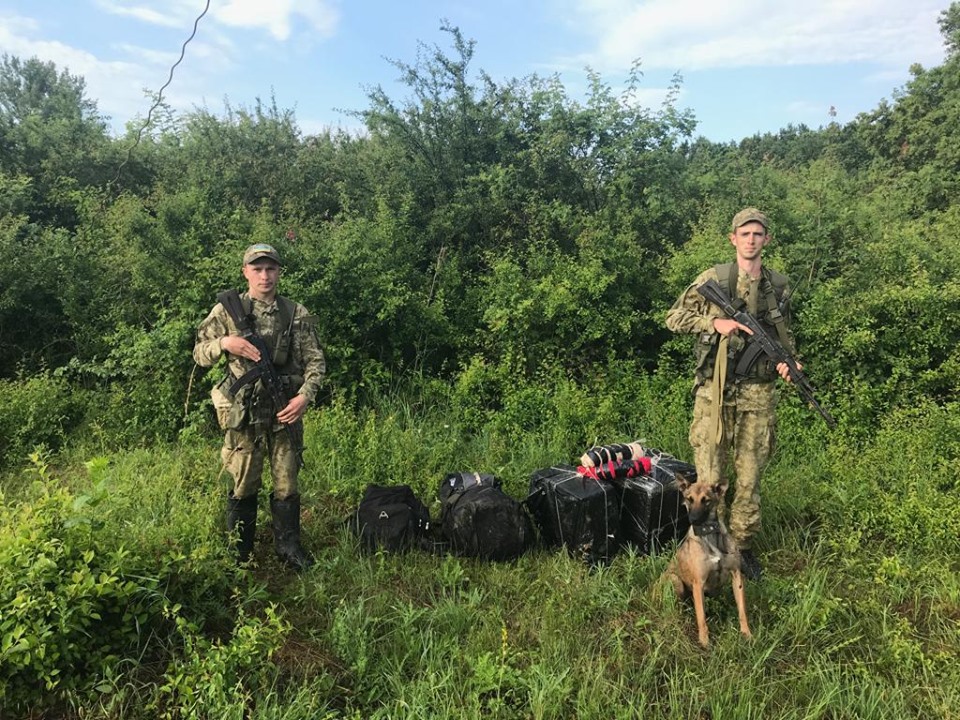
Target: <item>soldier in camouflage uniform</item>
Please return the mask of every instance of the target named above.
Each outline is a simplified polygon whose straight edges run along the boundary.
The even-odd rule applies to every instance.
[[[794,355],[794,342],[789,328],[790,320],[788,282],[786,277],[762,265],[762,250],[770,242],[769,221],[757,208],[746,208],[733,217],[730,241],[736,250],[736,262],[711,268],[701,273],[679,298],[667,314],[666,325],[672,332],[696,334],[697,366],[696,370],[694,412],[689,435],[699,480],[721,483],[731,447],[736,480],[733,500],[729,509],[729,530],[741,548],[743,571],[750,579],[759,579],[762,568],[752,549],[752,539],[760,529],[760,476],[775,447],[777,391],[775,382],[778,375],[789,381],[788,367],[782,362],[774,368],[763,354],[749,369],[737,368],[751,330],[724,315],[722,311],[696,292],[696,288],[709,279],[717,281],[735,304],[742,303],[745,310],[759,320],[766,330]]]
[[[200,325],[193,355],[196,362],[203,367],[213,366],[226,354],[229,373],[211,392],[219,421],[226,433],[221,454],[224,466],[233,477],[233,486],[227,498],[227,528],[238,535],[236,550],[239,562],[248,560],[254,544],[258,495],[265,458],[269,457],[273,486],[270,501],[276,551],[281,560],[298,570],[306,569],[313,562],[300,544],[300,497],[298,487],[299,459],[292,447],[287,426],[302,437],[302,416],[315,397],[325,372],[325,359],[316,334],[316,320],[304,306],[276,295],[281,263],[278,252],[270,245],[258,244],[246,249],[243,260],[243,273],[249,289],[240,296],[244,310],[252,320],[253,331],[264,339],[271,351],[273,364],[282,379],[288,404],[277,411],[260,380],[244,385],[231,397],[230,387],[259,360],[260,354],[256,347],[243,337],[223,305],[219,302]]]

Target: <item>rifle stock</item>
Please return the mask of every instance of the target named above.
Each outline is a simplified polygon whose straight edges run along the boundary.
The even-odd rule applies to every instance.
[[[785,362],[791,383],[799,392],[806,402],[817,411],[831,429],[836,428],[836,421],[829,412],[820,405],[815,396],[815,389],[790,353],[782,344],[767,333],[757,319],[745,311],[737,309],[726,295],[717,281],[711,279],[696,288],[698,293],[708,301],[720,308],[729,318],[749,328],[753,334],[749,337],[746,353],[757,353],[756,347],[777,365]]]
[[[239,295],[234,289],[218,293],[217,298],[234,321],[244,338],[256,347],[260,354],[260,360],[255,362],[253,367],[234,382],[230,389],[231,394],[235,395],[240,388],[249,383],[260,380],[269,397],[275,414],[280,412],[288,403],[283,387],[283,383],[271,359],[271,354],[264,339],[254,331],[251,321],[243,310]],[[302,420],[290,424],[283,423],[300,468],[305,466],[303,455],[304,449]]]

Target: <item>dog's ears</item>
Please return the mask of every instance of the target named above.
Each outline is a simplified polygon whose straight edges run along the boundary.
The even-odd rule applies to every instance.
[[[675,476],[676,482],[678,487],[681,492],[685,491],[692,483],[687,477],[687,476],[679,472],[677,472]]]
[[[714,494],[719,498],[723,498],[725,495],[728,488],[728,482],[720,482],[713,485],[711,489]]]

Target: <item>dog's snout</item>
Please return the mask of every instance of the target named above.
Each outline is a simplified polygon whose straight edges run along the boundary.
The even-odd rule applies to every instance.
[[[697,524],[707,520],[709,517],[709,506],[700,502],[688,505],[688,515],[689,519],[692,524]]]

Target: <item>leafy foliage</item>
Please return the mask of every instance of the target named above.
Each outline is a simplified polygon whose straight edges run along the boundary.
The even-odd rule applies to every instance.
[[[658,110],[638,104],[639,64],[621,94],[588,69],[584,98],[574,99],[555,76],[497,81],[472,67],[474,43],[447,24],[450,49],[420,44],[415,62],[393,61],[410,92],[402,103],[376,87],[357,116],[366,132],[303,135],[292,112],[268,103],[167,117],[130,152],[132,137],[111,139],[81,79],[48,63],[5,56],[0,64],[0,248],[8,268],[0,292],[0,462],[5,470],[0,529],[0,703],[30,713],[64,702],[90,717],[464,717],[716,717],[948,717],[957,707],[956,483],[960,289],[958,2],[939,16],[948,54],[942,67],[919,68],[892,99],[844,126],[794,127],[724,145],[694,137],[695,116],[678,107],[680,77]],[[480,469],[496,472],[519,498],[534,468],[571,460],[595,441],[645,438],[683,457],[689,416],[689,338],[668,338],[661,319],[674,299],[702,268],[731,258],[727,235],[730,215],[744,205],[761,206],[772,217],[774,240],[764,260],[793,279],[796,328],[803,363],[841,426],[827,438],[794,394],[783,394],[779,453],[763,492],[770,579],[750,592],[760,643],[748,648],[721,634],[713,656],[694,655],[685,639],[686,609],[660,601],[654,588],[665,560],[632,555],[593,575],[564,558],[536,554],[506,568],[439,558],[356,557],[338,524],[366,483],[408,483],[429,499],[445,471]],[[318,549],[318,571],[299,582],[277,581],[268,562],[248,584],[232,571],[211,505],[219,500],[206,395],[218,372],[198,373],[190,361],[191,336],[219,290],[240,283],[241,250],[252,242],[272,242],[286,259],[281,290],[316,312],[330,370],[320,412],[308,414],[305,533]],[[95,456],[85,475],[75,453]],[[720,600],[709,612],[732,617]]]
[[[775,220],[770,262],[795,279],[800,339],[806,362],[843,396],[853,387],[882,384],[877,402],[857,413],[860,422],[917,393],[949,398],[955,391],[952,331],[937,322],[953,311],[948,268],[956,266],[949,244],[936,248],[957,226],[948,186],[932,191],[923,179],[956,176],[939,144],[952,141],[953,54],[943,67],[919,72],[893,105],[843,127],[795,128],[725,146],[690,139],[696,124],[691,113],[676,108],[680,79],[659,111],[634,101],[642,76],[638,65],[620,96],[590,70],[585,101],[573,100],[556,78],[533,77],[501,83],[471,69],[474,46],[457,28],[444,25],[452,51],[421,45],[415,63],[395,62],[412,94],[401,104],[376,87],[362,112],[368,134],[302,136],[292,113],[258,101],[252,109],[227,107],[223,116],[200,110],[147,137],[120,195],[84,162],[36,162],[24,135],[28,121],[45,130],[43,152],[87,159],[112,147],[81,80],[34,60],[4,59],[0,90],[12,161],[0,169],[5,192],[0,223],[0,244],[20,271],[0,293],[1,356],[30,376],[43,363],[100,395],[97,425],[118,438],[171,436],[199,411],[209,379],[200,376],[183,417],[192,370],[185,361],[191,333],[219,289],[238,283],[238,253],[251,241],[274,242],[289,260],[282,288],[317,312],[333,385],[350,395],[407,370],[450,379],[476,357],[501,366],[512,380],[535,378],[549,366],[583,378],[612,359],[669,362],[684,343],[668,338],[659,318],[683,286],[701,267],[728,259],[725,220],[744,203],[762,205]],[[70,217],[38,207],[37,197],[50,199],[54,175],[70,186]],[[913,264],[921,270],[893,270],[885,256],[895,232]],[[912,337],[889,335],[890,347],[874,344],[878,327],[901,327],[910,318]],[[90,139],[90,145],[66,140],[67,125]],[[871,283],[879,297],[859,297]]]
[[[61,448],[68,435],[80,425],[86,414],[86,402],[84,394],[71,387],[64,379],[45,371],[30,377],[12,380],[0,380],[0,464],[18,465],[25,464],[31,454],[40,450],[57,450]]]
[[[149,632],[151,615],[157,611],[156,579],[132,578],[130,552],[103,540],[102,525],[96,514],[96,506],[107,496],[101,486],[91,494],[74,497],[64,489],[54,489],[44,482],[41,496],[31,503],[4,504],[0,559],[4,578],[0,592],[3,620],[0,624],[0,652],[3,671],[0,680],[0,699],[6,707],[29,707],[47,698],[61,697],[85,687],[89,680],[127,654],[134,653],[144,639],[140,634]],[[42,481],[47,479],[47,469],[40,456],[33,456]]]

